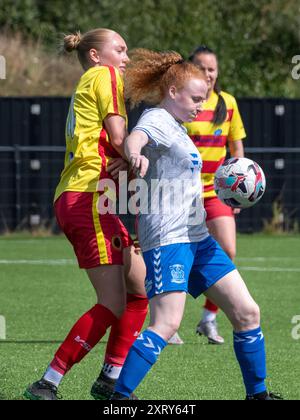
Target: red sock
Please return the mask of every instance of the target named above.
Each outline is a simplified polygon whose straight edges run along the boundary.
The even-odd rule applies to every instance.
[[[217,313],[219,309],[218,306],[217,306],[209,300],[207,298],[204,306],[204,308],[211,312],[213,312]]]
[[[112,326],[106,351],[105,362],[106,363],[116,366],[123,366],[129,350],[139,334],[143,326],[148,310],[148,299],[144,296],[139,295],[127,294],[127,304],[126,309],[121,319],[117,320]]]
[[[54,369],[64,375],[75,363],[79,363],[82,359],[100,340],[105,334],[107,329],[118,319],[115,316],[110,310],[99,304],[97,304],[82,316],[73,327],[69,334],[56,353],[54,358],[50,365]]]

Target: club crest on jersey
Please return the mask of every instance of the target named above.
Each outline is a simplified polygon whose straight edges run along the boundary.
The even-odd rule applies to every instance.
[[[176,264],[169,267],[171,272],[172,279],[171,281],[172,283],[181,284],[185,282],[185,279],[184,266],[179,264]]]

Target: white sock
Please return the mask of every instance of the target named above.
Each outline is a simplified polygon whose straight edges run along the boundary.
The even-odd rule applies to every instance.
[[[43,377],[43,379],[53,384],[57,387],[58,387],[60,383],[64,376],[55,370],[49,365]]]
[[[217,314],[218,313],[212,312],[210,311],[205,308],[204,309],[202,317],[202,321],[205,322],[212,322],[216,320]]]
[[[106,363],[104,363],[102,370],[102,371],[106,377],[110,378],[115,380],[119,378],[122,368],[122,366],[116,366]]]

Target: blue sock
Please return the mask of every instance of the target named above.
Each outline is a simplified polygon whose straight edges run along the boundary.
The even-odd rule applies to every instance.
[[[238,333],[234,333],[234,348],[242,373],[246,389],[247,395],[252,395],[265,392],[266,390],[265,380],[267,375],[266,372],[266,365],[265,342],[261,328],[249,331]]]
[[[152,331],[146,330],[140,335],[132,346],[129,352],[114,390],[128,397],[137,387],[157,360],[161,352],[167,344],[165,340]]]

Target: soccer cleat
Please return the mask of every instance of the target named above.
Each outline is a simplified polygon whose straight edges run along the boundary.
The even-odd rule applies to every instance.
[[[103,372],[102,371],[97,379],[94,383],[91,389],[91,396],[96,400],[109,400],[114,390],[114,385],[115,387],[116,380],[109,378],[103,374]]]
[[[91,389],[91,396],[96,400],[109,400],[114,392],[114,388],[116,383],[116,380],[108,377],[101,371],[100,375],[94,383]],[[138,400],[138,398],[134,395],[136,394],[132,394],[130,398],[127,399],[134,400]]]
[[[28,387],[24,393],[24,397],[27,399],[32,400],[57,400],[61,398],[59,397],[58,396],[57,391],[57,387],[53,384],[43,379],[39,380],[41,381],[36,382],[29,386]]]
[[[168,340],[168,344],[175,345],[180,345],[184,344],[184,342],[180,337],[178,333],[176,333]]]
[[[270,393],[266,392],[265,393],[254,395],[248,395],[246,396],[246,400],[280,400],[284,400],[282,396],[280,394],[276,394],[271,392]]]
[[[120,393],[115,391],[112,395],[111,394],[110,400],[138,400],[138,398],[133,394],[132,393],[130,397],[128,397]]]
[[[217,322],[215,321],[211,321],[207,322],[199,321],[201,322],[197,325],[196,332],[197,334],[206,336],[208,339],[209,344],[220,345],[224,344],[225,341],[223,337],[221,337],[218,333]]]

